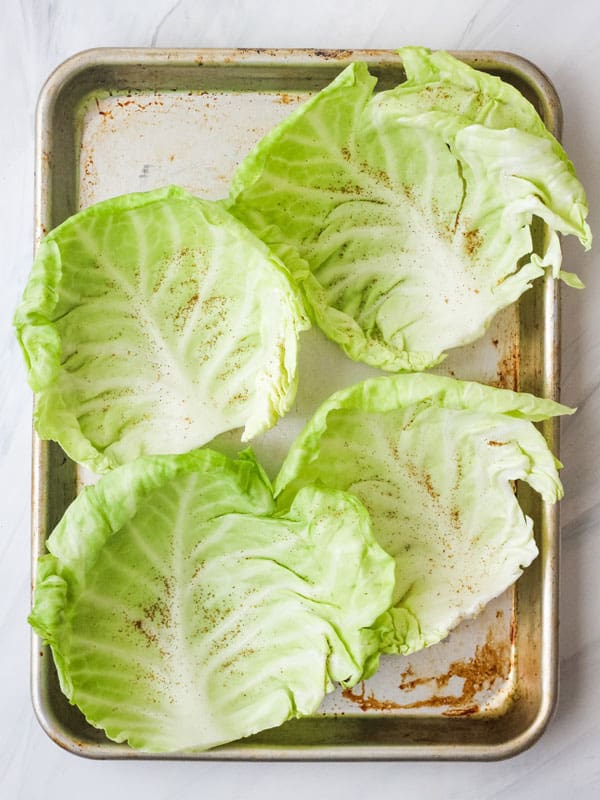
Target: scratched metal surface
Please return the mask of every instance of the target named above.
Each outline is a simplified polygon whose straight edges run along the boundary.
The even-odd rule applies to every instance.
[[[38,238],[75,211],[114,195],[176,183],[201,196],[213,199],[224,197],[233,170],[251,147],[290,111],[333,78],[344,64],[357,59],[367,60],[385,89],[403,78],[399,57],[386,51],[218,51],[112,49],[79,54],[57,70],[43,90],[38,111],[36,230]],[[542,554],[517,585],[489,604],[479,617],[463,622],[443,643],[409,657],[385,656],[376,676],[350,691],[330,694],[316,715],[206,753],[168,757],[195,758],[335,759],[346,758],[500,758],[519,751],[539,737],[552,711],[556,690],[556,597],[558,542],[558,513],[524,490],[521,499],[535,520]],[[497,316],[483,340],[452,352],[438,372],[556,397],[558,384],[558,299],[553,282],[540,283],[518,303]],[[315,328],[302,336],[299,389],[294,408],[276,427],[252,443],[259,458],[273,477],[297,433],[321,402],[338,389],[380,372],[349,360]],[[32,681],[34,707],[45,730],[62,746],[81,755],[102,758],[149,758],[94,731],[59,692],[50,652],[33,636]],[[71,463],[57,446],[34,439],[33,559],[43,550],[45,538],[79,489],[94,478]],[[500,53],[460,53],[460,57],[513,83],[537,106],[550,130],[559,131],[561,110],[552,87],[537,69],[519,57]],[[239,443],[236,432],[220,437],[217,446],[233,454]],[[558,447],[556,424],[548,423],[544,430],[553,448]]]

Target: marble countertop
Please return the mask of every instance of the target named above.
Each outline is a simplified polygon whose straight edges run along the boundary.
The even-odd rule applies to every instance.
[[[566,496],[562,506],[561,623],[561,692],[557,714],[543,738],[527,752],[508,761],[496,763],[269,764],[261,763],[93,762],[63,752],[45,736],[34,717],[29,698],[29,632],[25,621],[29,602],[29,538],[31,397],[10,321],[28,273],[32,252],[34,108],[43,81],[53,68],[76,51],[99,46],[392,48],[405,44],[423,44],[433,48],[513,51],[535,62],[551,78],[564,104],[564,143],[589,194],[591,229],[600,231],[600,163],[597,144],[600,127],[600,6],[593,0],[484,0],[420,0],[414,3],[383,0],[304,0],[301,4],[280,0],[143,0],[78,0],[7,0],[0,25],[0,81],[2,86],[0,198],[3,255],[1,305],[0,394],[0,478],[3,488],[0,540],[0,688],[0,795],[5,799],[140,797],[162,800],[169,798],[277,798],[283,791],[289,798],[356,798],[374,795],[457,798],[600,798],[600,580],[600,503],[598,496],[600,469],[600,271],[596,268],[597,254],[584,254],[575,242],[565,242],[565,268],[578,273],[587,285],[586,292],[563,291],[563,401],[580,409],[563,423],[561,455]]]

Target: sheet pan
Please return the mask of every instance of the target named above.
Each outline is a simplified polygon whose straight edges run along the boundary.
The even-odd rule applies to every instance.
[[[299,104],[328,83],[348,62],[364,59],[379,79],[378,89],[394,86],[404,78],[400,57],[390,51],[105,49],[81,52],[59,67],[46,83],[37,108],[35,241],[78,209],[111,196],[175,183],[205,198],[223,198],[234,167],[261,136]],[[443,643],[410,657],[385,656],[377,676],[351,690],[329,695],[316,715],[205,753],[167,756],[186,759],[497,759],[516,754],[539,738],[551,716],[557,693],[557,598],[559,534],[558,508],[547,506],[526,487],[519,487],[520,501],[535,523],[540,555],[516,586],[488,605],[482,615],[459,626]],[[559,310],[557,285],[549,279],[539,281],[515,306],[501,313],[481,341],[453,352],[438,372],[559,398]],[[303,335],[300,362],[300,387],[294,409],[274,429],[252,444],[259,458],[273,476],[293,439],[318,405],[335,390],[380,372],[350,361],[316,329]],[[156,758],[106,740],[60,693],[50,650],[32,636],[32,694],[35,711],[43,728],[58,744],[76,754],[97,758]],[[34,433],[32,564],[44,550],[45,540],[73,497],[92,477],[69,460],[55,443],[40,441]],[[551,132],[560,134],[561,115],[558,97],[546,77],[530,62],[509,53],[462,52],[454,54],[474,67],[494,73],[516,86],[536,107]],[[558,451],[558,423],[550,420],[541,427],[554,452]],[[236,434],[220,438],[219,445],[235,453]],[[538,247],[547,233],[541,222],[533,228]]]

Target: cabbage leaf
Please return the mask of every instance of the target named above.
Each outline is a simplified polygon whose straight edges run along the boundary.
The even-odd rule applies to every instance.
[[[408,80],[394,89],[373,95],[375,81],[364,63],[352,63],[335,80],[271,131],[240,165],[232,181],[229,209],[277,252],[298,280],[318,325],[353,358],[390,371],[420,371],[441,361],[447,349],[470,343],[481,336],[497,312],[517,299],[545,270],[575,286],[582,286],[577,276],[561,272],[561,251],[557,233],[574,234],[588,250],[591,242],[585,193],[562,147],[546,129],[532,105],[516,89],[494,76],[473,69],[447,54],[409,46],[400,50]],[[544,220],[549,229],[540,253],[534,251],[530,226],[535,216]]]
[[[176,187],[128,195],[101,202],[68,219],[42,241],[14,325],[27,362],[30,385],[36,393],[35,426],[41,438],[57,440],[72,458],[99,473],[144,454],[186,452],[207,442],[223,431],[244,427],[244,441],[269,428],[289,409],[295,394],[298,333],[308,325],[300,299],[284,267],[265,246],[218,204],[201,200]]]
[[[369,626],[390,605],[394,579],[394,561],[374,542],[368,513],[355,497],[336,491],[307,487],[297,494],[289,508],[275,515],[271,484],[248,452],[235,462],[207,448],[176,456],[146,456],[114,470],[77,496],[48,540],[49,553],[39,560],[30,624],[52,648],[62,690],[94,726],[104,729],[110,738],[148,752],[206,749],[313,712],[337,680],[349,686],[378,667],[378,639]]]
[[[303,486],[313,483],[354,493],[371,513],[375,538],[396,561],[396,581],[392,609],[377,622],[384,652],[410,653],[441,641],[463,618],[477,614],[483,605],[510,586],[537,554],[532,520],[523,514],[513,490],[513,480],[524,480],[550,504],[562,497],[556,462],[543,437],[532,423],[573,411],[557,403],[530,395],[426,374],[375,378],[338,392],[322,405],[291,448],[274,485],[278,499],[285,507]]]

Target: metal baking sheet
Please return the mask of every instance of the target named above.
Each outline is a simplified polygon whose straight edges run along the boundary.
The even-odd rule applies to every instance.
[[[234,167],[261,137],[296,106],[328,83],[349,61],[365,60],[379,79],[378,89],[394,86],[404,78],[400,57],[390,51],[107,49],[82,52],[59,67],[44,86],[37,110],[35,241],[67,217],[90,204],[121,193],[139,191],[175,183],[205,198],[223,198]],[[377,675],[355,688],[330,694],[315,715],[204,753],[167,756],[189,759],[499,759],[519,752],[539,738],[551,716],[557,693],[557,612],[558,514],[524,486],[518,490],[526,512],[533,517],[541,554],[516,585],[487,606],[480,616],[461,625],[442,643],[409,657],[385,656]],[[438,372],[558,398],[558,292],[554,280],[540,280],[517,304],[498,315],[483,340],[453,352]],[[294,409],[272,430],[252,443],[258,456],[273,476],[293,439],[316,408],[332,392],[378,372],[347,358],[316,329],[302,335],[299,390]],[[92,728],[60,692],[50,651],[33,635],[32,690],[34,708],[43,728],[58,744],[76,754],[98,758],[157,758],[106,740],[102,732]],[[33,563],[43,551],[46,538],[82,485],[93,478],[70,461],[56,444],[33,437]],[[560,134],[560,105],[554,89],[542,73],[528,61],[508,53],[461,52],[454,54],[477,68],[497,74],[517,87],[536,107],[550,130]],[[552,420],[542,427],[550,446],[558,452],[558,424]],[[219,438],[219,445],[231,452],[237,448],[236,433]],[[538,247],[547,234],[541,222],[533,231]]]

